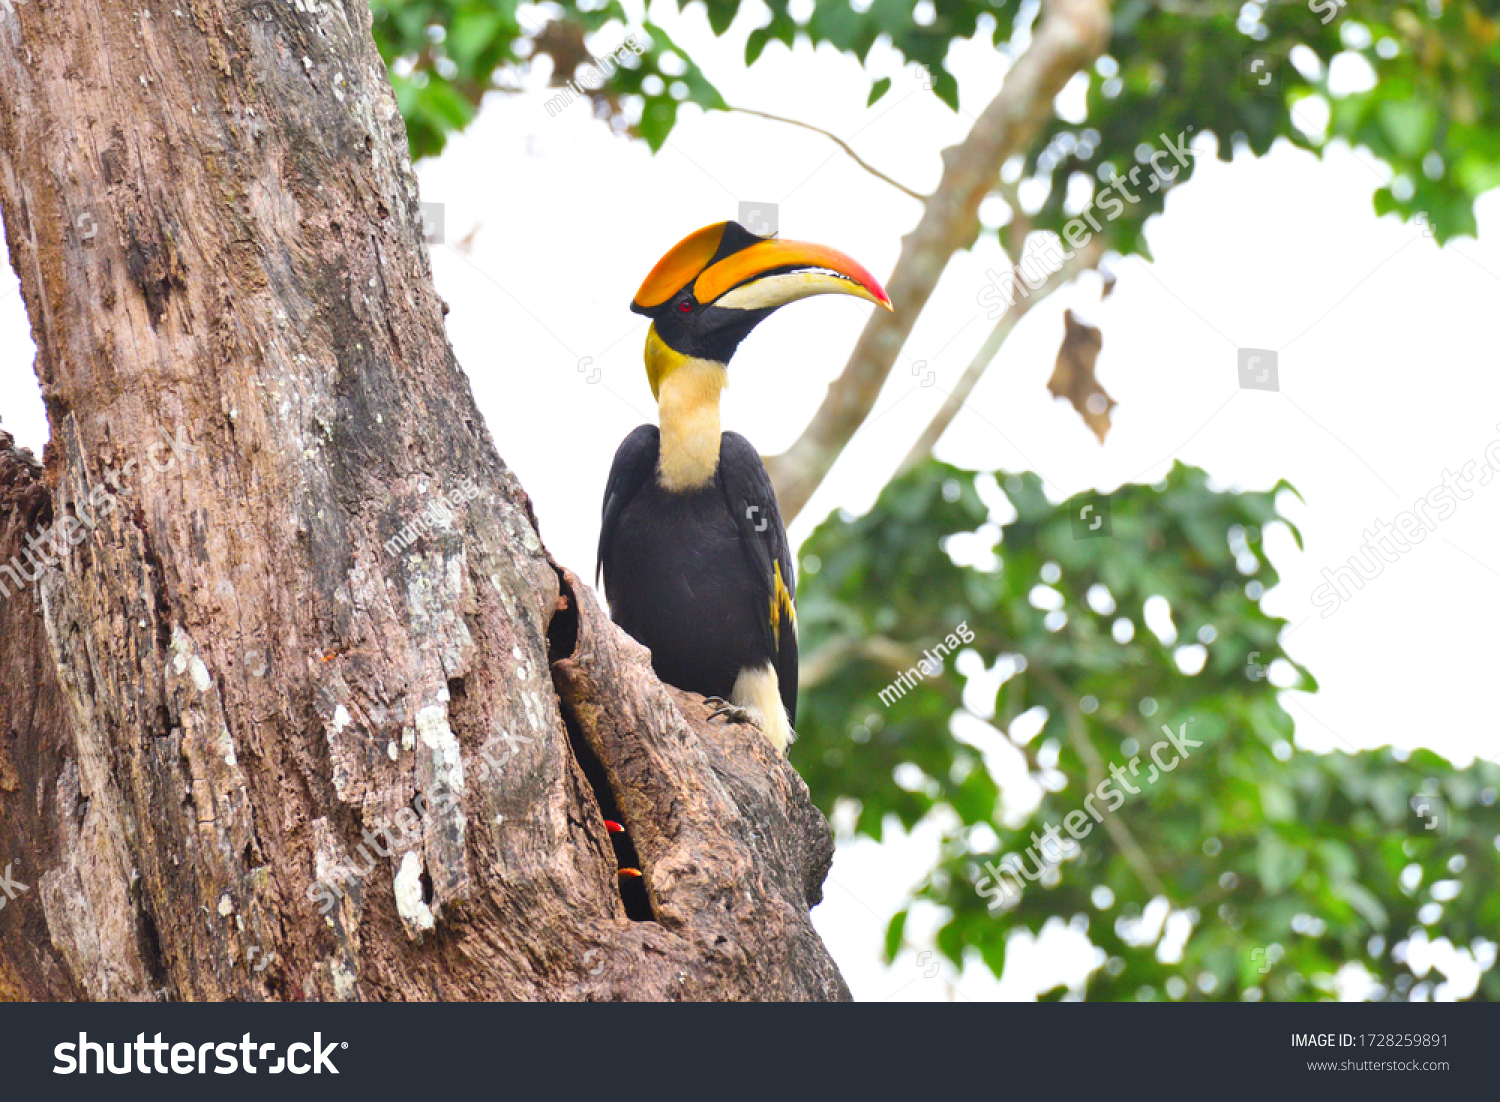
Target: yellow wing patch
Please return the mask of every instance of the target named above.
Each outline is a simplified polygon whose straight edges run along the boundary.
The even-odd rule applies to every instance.
[[[791,625],[795,636],[796,630],[796,616],[794,602],[781,574],[779,561],[773,564],[774,578],[774,587],[770,605],[770,619],[776,644],[779,650],[780,644],[780,626],[783,619],[787,620]]]

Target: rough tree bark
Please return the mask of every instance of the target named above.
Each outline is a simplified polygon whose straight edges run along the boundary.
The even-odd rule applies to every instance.
[[[496,453],[442,329],[445,308],[433,291],[403,125],[371,36],[367,0],[300,4],[206,0],[104,0],[92,5],[25,4],[0,22],[0,208],[31,321],[52,437],[43,471],[0,432],[0,558],[36,581],[0,577],[0,873],[19,885],[0,912],[0,997],[41,999],[848,998],[847,989],[808,920],[832,856],[831,836],[796,773],[751,729],[707,722],[701,699],[660,685],[643,650],[609,624],[590,589],[549,560],[526,495]],[[640,854],[649,913],[626,914],[602,813],[622,817]],[[408,549],[397,535],[445,495],[454,507]]]

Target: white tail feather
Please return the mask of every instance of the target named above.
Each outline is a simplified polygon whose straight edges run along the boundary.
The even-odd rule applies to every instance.
[[[738,676],[732,694],[732,703],[750,713],[758,726],[776,749],[784,754],[794,734],[779,693],[779,679],[774,667],[768,664],[764,667],[743,669]]]

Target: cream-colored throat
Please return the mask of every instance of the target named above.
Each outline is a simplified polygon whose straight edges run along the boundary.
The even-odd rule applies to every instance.
[[[661,437],[658,467],[659,482],[667,490],[677,492],[704,487],[714,479],[719,459],[721,438],[720,396],[728,381],[725,365],[709,360],[684,357],[659,379],[658,398]]]

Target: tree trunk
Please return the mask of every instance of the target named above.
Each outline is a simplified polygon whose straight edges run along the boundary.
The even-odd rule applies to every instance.
[[[425,250],[402,120],[371,38],[368,3],[102,3],[22,5],[0,23],[0,208],[31,321],[52,437],[42,472],[0,432],[0,877],[0,997],[42,999],[848,998],[848,991],[807,918],[832,856],[831,837],[799,777],[752,728],[709,722],[700,698],[661,686],[644,651],[607,622],[592,592],[549,559],[526,495],[497,454],[447,342]],[[643,899],[627,913],[603,813],[625,822],[645,873]]]

